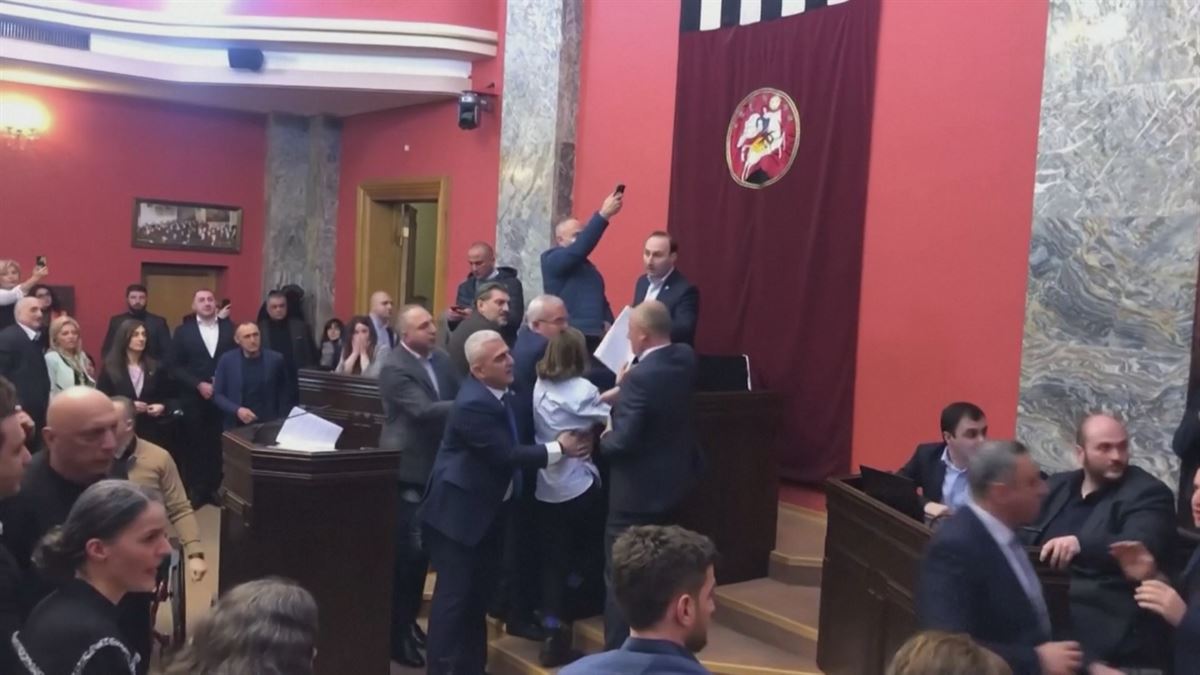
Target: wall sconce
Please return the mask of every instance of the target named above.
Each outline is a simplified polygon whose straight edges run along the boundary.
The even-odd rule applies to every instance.
[[[23,149],[31,142],[44,134],[50,125],[50,116],[46,108],[40,101],[24,95],[11,92],[1,92],[0,97],[0,133],[8,146]]]

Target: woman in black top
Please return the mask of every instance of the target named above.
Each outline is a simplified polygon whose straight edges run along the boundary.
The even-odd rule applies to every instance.
[[[148,333],[143,323],[133,318],[123,322],[118,329],[109,352],[104,357],[104,367],[97,380],[97,388],[108,396],[125,396],[134,402],[136,410],[135,432],[139,437],[170,450],[170,412],[178,407],[171,399],[170,381],[165,366],[152,357],[145,353]]]
[[[136,671],[138,658],[128,646],[119,629],[117,606],[126,593],[154,591],[160,563],[170,552],[167,515],[157,492],[127,481],[103,480],[86,489],[72,508],[66,522],[46,535],[32,558],[43,574],[68,581],[35,608],[22,628],[11,640],[19,660],[29,675],[130,675]]]

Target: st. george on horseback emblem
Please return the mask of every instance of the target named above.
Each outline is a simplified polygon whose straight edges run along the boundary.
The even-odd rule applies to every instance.
[[[747,95],[736,107],[727,129],[726,148],[727,163],[732,179],[744,187],[761,189],[781,179],[791,167],[797,153],[800,135],[800,121],[795,103],[785,92],[772,88],[760,88]]]

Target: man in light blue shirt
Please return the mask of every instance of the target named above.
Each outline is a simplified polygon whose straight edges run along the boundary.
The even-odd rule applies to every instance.
[[[940,517],[960,508],[967,502],[969,492],[967,467],[978,448],[987,439],[988,423],[983,410],[977,405],[967,402],[954,402],[943,409],[940,419],[942,442],[919,444],[912,457],[898,473],[914,482],[920,490],[926,516],[931,519]]]

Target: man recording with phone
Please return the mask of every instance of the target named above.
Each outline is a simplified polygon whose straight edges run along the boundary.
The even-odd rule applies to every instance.
[[[605,296],[605,283],[602,275],[588,257],[598,244],[612,217],[619,213],[623,205],[624,185],[618,185],[616,190],[606,198],[598,211],[583,225],[575,217],[559,222],[555,229],[556,246],[544,252],[541,257],[541,264],[544,292],[561,298],[565,304],[573,326],[583,332],[588,341],[589,350],[594,350],[613,320],[613,314]]]

